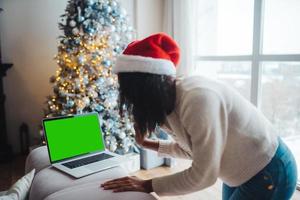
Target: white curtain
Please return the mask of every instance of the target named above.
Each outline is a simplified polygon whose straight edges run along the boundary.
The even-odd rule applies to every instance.
[[[192,74],[195,68],[194,66],[195,48],[195,32],[194,26],[195,14],[194,9],[196,0],[164,0],[164,10],[165,8],[164,17],[164,31],[172,36],[178,43],[181,49],[181,56],[180,63],[177,69],[177,76],[187,76]]]

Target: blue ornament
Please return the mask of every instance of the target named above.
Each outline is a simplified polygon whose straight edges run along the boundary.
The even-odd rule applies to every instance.
[[[73,107],[75,103],[73,102],[75,101],[69,100],[68,100],[66,104],[66,107],[69,108]]]
[[[99,80],[96,81],[97,86],[100,87],[105,83],[105,82],[104,78],[101,77],[97,79]]]
[[[122,49],[120,46],[117,46],[112,50],[117,53],[121,53]]]
[[[84,27],[84,28],[88,28],[89,24],[90,26],[91,21],[92,20],[88,19],[86,20],[82,23]]]
[[[109,13],[113,10],[112,9],[109,5],[106,9],[106,12]]]
[[[67,53],[71,53],[72,51],[72,49],[68,48],[66,50]]]
[[[110,67],[111,65],[111,61],[109,60],[104,60],[102,61],[102,65],[104,65],[106,67]]]
[[[120,17],[120,13],[119,10],[114,9],[111,14],[112,14],[113,17]]]
[[[98,104],[99,105],[96,105],[95,109],[97,112],[101,112],[105,109],[104,108],[103,106]]]
[[[97,3],[93,4],[92,8],[96,10],[101,10],[102,8],[102,4],[100,3]]]
[[[94,34],[95,33],[95,29],[91,28],[88,28],[87,31],[89,34]]]
[[[103,25],[105,24],[105,20],[102,16],[99,20],[100,24]]]
[[[80,38],[78,38],[74,40],[74,43],[78,45],[79,45],[81,41],[80,42]]]
[[[115,1],[112,1],[111,3],[111,7],[117,7],[118,5],[119,4]]]
[[[84,76],[83,81],[83,82],[86,86],[89,82],[89,80],[87,76]]]
[[[112,24],[113,20],[113,17],[107,17],[106,20],[106,25],[108,25],[108,26]]]
[[[85,0],[86,5],[90,6],[94,4],[95,3],[94,0]]]
[[[111,7],[107,5],[103,5],[102,12],[103,10],[104,14],[107,14],[111,12],[112,10],[112,8]]]
[[[82,16],[79,16],[78,19],[79,22],[82,22],[86,19]]]
[[[84,64],[86,60],[85,56],[84,55],[80,55],[78,58],[78,63],[80,64]]]
[[[93,13],[93,9],[90,7],[88,7],[84,10],[85,12],[84,16],[87,18],[91,16],[90,15]]]

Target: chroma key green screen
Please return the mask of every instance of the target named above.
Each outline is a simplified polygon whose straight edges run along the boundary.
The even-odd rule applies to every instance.
[[[97,113],[93,113],[91,114],[83,115],[69,116],[65,118],[52,119],[48,119],[44,120],[44,128],[51,162],[56,162],[68,158],[84,154],[91,152],[100,151],[105,149],[104,143],[102,138],[102,134]]]

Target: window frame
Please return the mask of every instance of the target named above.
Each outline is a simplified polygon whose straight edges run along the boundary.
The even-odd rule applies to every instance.
[[[261,95],[261,88],[262,66],[262,62],[300,62],[300,54],[263,54],[263,34],[264,12],[264,6],[265,0],[254,0],[254,13],[253,30],[252,51],[252,55],[214,55],[209,56],[195,55],[195,61],[228,61],[235,62],[246,61],[251,62],[251,78],[250,99],[251,103],[255,105],[256,107],[260,109]],[[300,180],[298,180],[297,189],[300,190]]]
[[[254,0],[254,15],[253,30],[252,51],[251,55],[218,55],[207,56],[197,55],[195,58],[196,61],[229,61],[233,62],[246,61],[251,62],[251,86],[250,90],[251,92],[250,97],[250,101],[256,106],[260,109],[261,82],[262,70],[261,63],[266,62],[273,62],[271,61],[278,62],[300,62],[300,54],[262,54],[263,44],[263,32],[264,10],[264,0]]]

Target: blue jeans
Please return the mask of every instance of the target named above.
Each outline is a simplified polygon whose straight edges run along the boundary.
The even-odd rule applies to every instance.
[[[284,142],[279,138],[279,145],[274,156],[268,165],[257,174],[245,183],[237,187],[230,187],[223,183],[223,200],[289,200],[292,196],[295,190],[297,182],[297,168],[295,160],[291,152]]]

